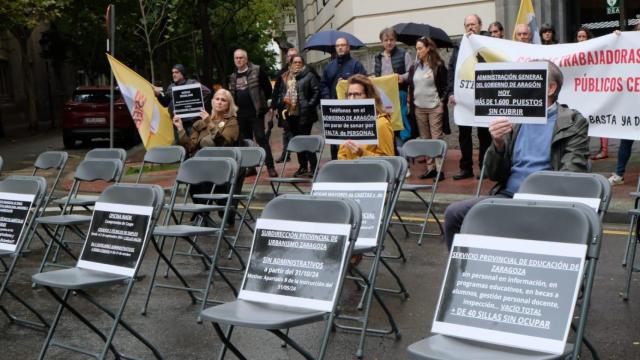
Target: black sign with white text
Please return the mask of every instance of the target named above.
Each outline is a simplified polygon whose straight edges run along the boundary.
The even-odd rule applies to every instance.
[[[348,140],[354,140],[361,144],[378,144],[376,122],[377,117],[374,99],[352,100],[329,100],[323,99],[321,102],[321,107],[324,130],[324,134],[327,144],[341,144]]]
[[[13,193],[0,193],[0,249],[12,251],[16,250],[17,245],[24,228],[25,223],[34,198],[32,195]]]
[[[175,115],[181,118],[190,117],[199,117],[200,111],[204,109],[204,105],[201,86],[200,84],[188,84],[190,85],[175,86],[172,88],[173,108],[174,115]]]
[[[531,62],[527,63],[480,63],[476,65],[475,80],[475,122],[488,122],[498,117],[504,116],[514,123],[546,123],[547,97],[547,64],[543,62]]]

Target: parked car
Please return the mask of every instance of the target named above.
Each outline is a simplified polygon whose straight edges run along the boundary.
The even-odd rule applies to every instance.
[[[109,110],[110,92],[108,87],[79,87],[74,91],[70,100],[65,103],[62,115],[63,143],[66,148],[73,148],[78,140],[86,143],[96,138],[109,138]],[[138,133],[129,111],[119,91],[114,91],[114,140],[122,141],[127,144],[134,144],[140,141]]]

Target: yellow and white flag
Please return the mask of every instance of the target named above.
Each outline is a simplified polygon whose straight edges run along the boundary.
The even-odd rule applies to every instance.
[[[526,24],[530,27],[532,34],[531,42],[535,44],[541,44],[541,41],[539,32],[539,28],[537,24],[535,13],[531,0],[521,0],[521,2],[515,25],[522,24]],[[514,30],[512,38],[514,40],[516,40],[515,27],[514,25]]]
[[[386,110],[391,116],[391,124],[394,131],[399,131],[404,130],[404,128],[401,111],[398,83],[398,74],[391,74],[383,76],[370,78],[376,88]],[[336,88],[338,99],[345,99],[347,90],[347,80],[340,80],[337,85]]]
[[[107,55],[109,62],[120,91],[130,112],[146,150],[154,147],[170,145],[174,143],[174,134],[172,122],[167,109],[160,104],[156,97],[151,84],[144,78],[108,54]]]

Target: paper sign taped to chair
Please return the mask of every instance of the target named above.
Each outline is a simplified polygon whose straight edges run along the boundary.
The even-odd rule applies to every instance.
[[[358,246],[376,246],[380,228],[383,218],[383,212],[385,201],[386,192],[388,184],[384,182],[374,183],[349,183],[327,182],[317,182],[313,184],[311,195],[324,197],[341,198],[346,198],[351,199],[357,202],[362,210],[362,214],[360,230],[358,234],[357,243]]]
[[[0,250],[16,251],[20,239],[25,229],[25,223],[34,200],[34,195],[30,194],[10,193],[0,192]]]
[[[473,340],[560,355],[564,350],[582,277],[587,245],[463,234],[457,234],[454,240],[432,327],[432,332]]]
[[[345,224],[335,224],[266,219],[258,219],[248,266],[238,298],[245,300],[303,308],[322,311],[332,311],[337,294],[349,241],[350,226]]]
[[[515,199],[529,200],[540,201],[551,201],[572,202],[581,203],[586,205],[593,209],[597,212],[599,210],[601,198],[574,197],[566,196],[547,195],[526,193],[517,193],[512,197]]]
[[[85,243],[77,267],[107,272],[128,276],[133,276],[140,261],[149,229],[150,219],[153,212],[153,207],[96,202],[91,222]]]
[[[349,100],[335,100],[321,99],[321,110],[323,122],[325,140],[326,144],[342,144],[348,140],[352,140],[362,145],[371,144],[378,144],[378,138],[376,123],[377,119],[376,108],[374,99]]]

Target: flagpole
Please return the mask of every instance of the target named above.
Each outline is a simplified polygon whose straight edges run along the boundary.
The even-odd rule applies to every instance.
[[[108,33],[107,51],[111,56],[115,56],[115,8],[114,4],[110,4],[107,9]],[[110,66],[110,96],[109,119],[109,147],[112,148],[114,147],[114,76],[113,71]]]

